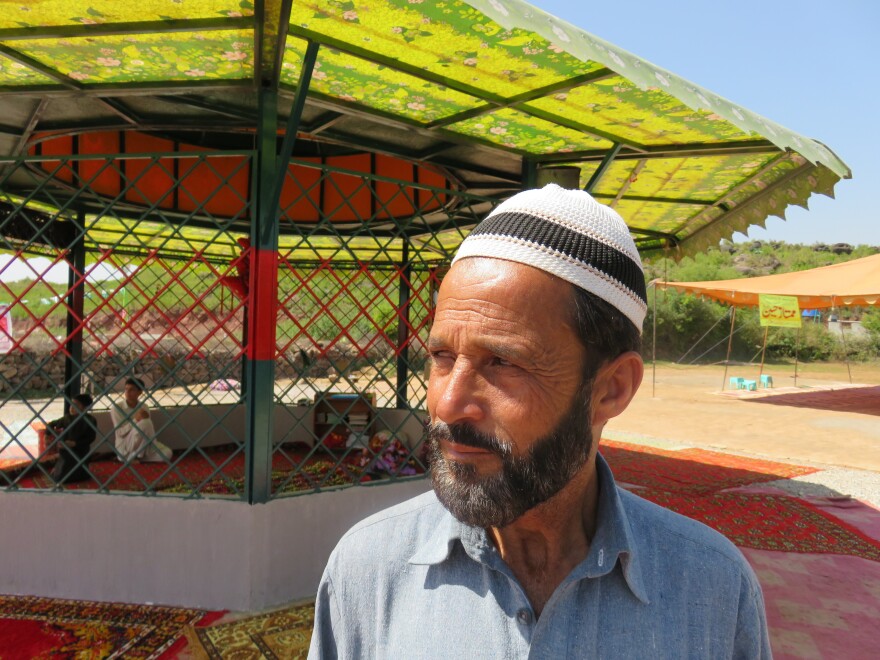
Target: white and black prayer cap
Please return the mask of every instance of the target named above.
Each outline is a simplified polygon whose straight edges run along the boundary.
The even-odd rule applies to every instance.
[[[647,310],[647,297],[641,260],[625,222],[613,209],[597,202],[586,191],[566,190],[552,183],[540,189],[528,190],[517,194],[502,203],[480,222],[462,243],[452,263],[470,257],[490,257],[521,263],[545,271],[592,293],[610,304],[630,319],[640,333]]]

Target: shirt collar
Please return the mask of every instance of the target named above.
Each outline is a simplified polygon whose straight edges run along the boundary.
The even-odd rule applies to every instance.
[[[637,547],[638,543],[632,532],[625,509],[609,466],[601,455],[597,453],[596,468],[599,485],[599,490],[596,531],[587,557],[571,574],[570,579],[594,578],[611,573],[619,559],[622,573],[629,588],[642,603],[648,604]],[[460,542],[469,556],[478,562],[488,548],[488,536],[484,529],[463,524],[446,511],[435,529],[409,560],[410,564],[427,565],[440,564],[448,559],[456,542]]]

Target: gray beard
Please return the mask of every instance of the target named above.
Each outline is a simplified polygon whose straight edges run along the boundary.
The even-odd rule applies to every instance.
[[[591,382],[580,389],[568,411],[550,433],[536,441],[524,456],[513,456],[511,444],[481,433],[467,424],[448,425],[437,421],[429,426],[427,440],[433,487],[439,500],[455,518],[468,525],[486,528],[507,526],[532,508],[550,499],[563,489],[588,461],[593,444],[589,407]],[[494,474],[482,477],[473,466],[447,459],[440,449],[440,440],[450,440],[457,443],[489,450],[501,459],[501,468]]]

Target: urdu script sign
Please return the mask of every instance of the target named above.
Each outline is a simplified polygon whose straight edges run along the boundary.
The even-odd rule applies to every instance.
[[[796,296],[789,296],[762,294],[759,298],[759,305],[760,325],[765,326],[801,327],[802,322],[798,299]]]

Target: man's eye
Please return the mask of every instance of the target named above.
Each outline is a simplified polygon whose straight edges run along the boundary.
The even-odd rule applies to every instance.
[[[433,351],[429,353],[433,362],[438,363],[442,363],[451,361],[454,359],[450,353],[446,351]]]
[[[513,363],[501,357],[496,356],[492,358],[491,363],[493,366],[506,367],[510,367],[514,366]]]

